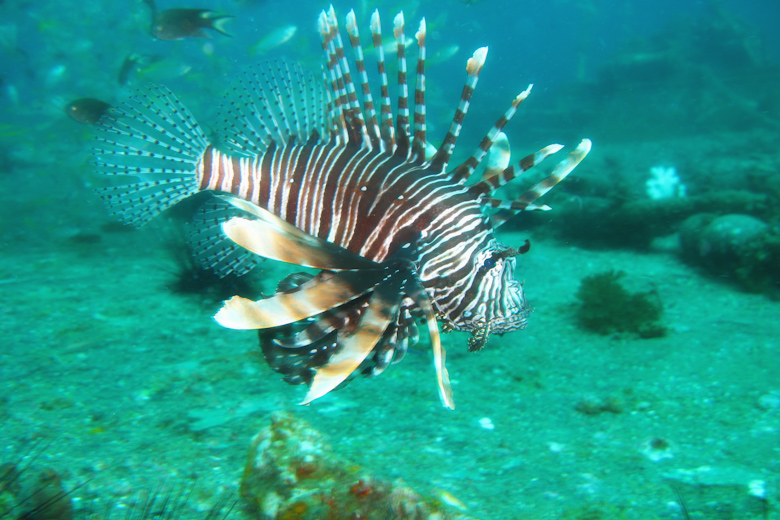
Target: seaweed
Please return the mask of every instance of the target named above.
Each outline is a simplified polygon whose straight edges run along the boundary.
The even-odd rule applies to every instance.
[[[582,281],[576,296],[581,303],[576,312],[579,325],[586,330],[603,335],[618,333],[632,333],[644,338],[654,338],[666,335],[667,329],[660,321],[663,308],[656,290],[645,292],[631,293],[621,285],[620,280],[626,273],[611,270],[585,277]]]

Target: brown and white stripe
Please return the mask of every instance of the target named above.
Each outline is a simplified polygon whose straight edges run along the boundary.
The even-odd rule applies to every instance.
[[[321,316],[324,321],[285,340],[267,340],[280,349],[316,345],[309,354],[271,351],[285,359],[278,366],[297,382],[308,380],[301,374],[332,354],[337,327],[371,315],[374,326],[388,327],[369,334],[377,344],[374,369],[381,371],[413,333],[407,322],[427,304],[449,328],[472,331],[472,348],[480,348],[491,334],[524,328],[528,311],[521,285],[514,280],[515,258],[521,252],[497,243],[492,230],[518,211],[546,208],[534,202],[567,176],[591,149],[586,139],[556,167],[551,175],[511,202],[492,198],[492,192],[562,148],[552,144],[510,166],[509,145],[502,131],[531,90],[530,86],[516,97],[463,164],[447,169],[489,49],[479,47],[467,63],[467,78],[447,134],[430,161],[425,160],[427,137],[425,94],[426,25],[423,19],[415,35],[418,46],[413,123],[411,128],[404,14],[398,13],[393,23],[398,69],[398,95],[395,119],[391,105],[379,13],[372,14],[370,28],[379,76],[379,114],[375,105],[355,15],[351,10],[345,22],[353,59],[347,57],[333,7],[319,16],[319,29],[326,58],[321,82],[297,65],[275,62],[244,74],[223,102],[221,148],[211,145],[189,111],[165,87],[145,86],[101,121],[95,149],[96,166],[103,174],[136,178],[136,182],[107,188],[101,192],[118,214],[131,223],[143,224],[168,207],[202,190],[228,194],[262,208],[308,235],[381,266],[398,257],[415,267],[411,274],[398,267],[373,287],[381,296],[364,294]],[[212,259],[237,265],[234,252],[219,254],[220,238],[204,240]],[[391,288],[416,294],[412,301],[390,298]],[[488,165],[478,182],[465,184],[485,161]],[[436,327],[428,319],[429,331],[438,338]],[[368,354],[353,344],[361,360]],[[292,290],[312,285],[291,283]],[[489,219],[485,212],[490,207],[496,212]],[[345,276],[330,283],[347,283]],[[376,302],[387,303],[383,311]]]

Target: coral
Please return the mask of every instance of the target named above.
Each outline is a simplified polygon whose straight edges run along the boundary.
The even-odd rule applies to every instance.
[[[685,185],[681,183],[674,167],[667,168],[662,166],[657,166],[650,169],[651,177],[646,182],[646,190],[649,197],[654,200],[675,197],[683,197],[687,194]]]
[[[472,518],[459,511],[451,510],[440,500],[423,497],[399,481],[391,482],[371,475],[334,455],[323,436],[304,421],[287,412],[275,412],[272,417],[272,423],[255,437],[250,448],[247,466],[241,483],[241,492],[255,509],[256,518],[264,520],[345,520],[353,519],[402,520],[467,520]]]
[[[624,276],[623,272],[609,271],[584,277],[576,295],[581,304],[577,310],[577,317],[580,325],[586,330],[605,335],[624,332],[636,334],[644,338],[660,337],[666,334],[666,328],[659,322],[662,312],[662,307],[656,291],[640,293],[630,293],[620,284],[620,279]]]

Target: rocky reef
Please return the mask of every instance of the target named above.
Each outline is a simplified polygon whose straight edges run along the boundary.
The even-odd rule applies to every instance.
[[[246,468],[241,485],[241,492],[254,509],[254,517],[261,520],[467,520],[472,518],[459,509],[465,507],[447,494],[437,498],[422,496],[400,481],[391,482],[372,475],[334,454],[324,437],[304,421],[287,412],[274,412],[270,425],[257,434],[251,444]]]

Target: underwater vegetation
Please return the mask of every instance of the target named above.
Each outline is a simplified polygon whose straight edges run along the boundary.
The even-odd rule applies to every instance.
[[[635,334],[642,338],[654,338],[666,335],[667,329],[660,321],[663,309],[657,292],[653,290],[647,292],[631,293],[621,285],[620,279],[624,276],[624,272],[611,270],[586,277],[582,280],[576,296],[580,303],[577,309],[577,317],[579,325],[586,330],[599,334],[606,335],[617,333],[628,333]]]

